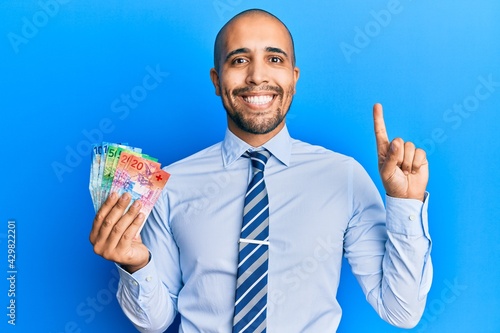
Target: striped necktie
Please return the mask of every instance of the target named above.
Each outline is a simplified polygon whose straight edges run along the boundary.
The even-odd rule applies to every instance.
[[[253,171],[253,175],[247,190],[244,203],[243,220],[239,246],[239,260],[238,265],[234,316],[233,323],[233,333],[251,332],[256,333],[266,332],[267,283],[268,259],[268,248],[269,244],[268,237],[269,230],[268,225],[269,220],[268,197],[263,172],[270,154],[267,150],[246,152],[243,156],[250,158]]]

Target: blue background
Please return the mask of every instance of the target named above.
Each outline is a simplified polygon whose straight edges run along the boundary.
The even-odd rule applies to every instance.
[[[433,240],[434,281],[422,322],[410,332],[500,332],[499,204],[497,198],[499,186],[500,60],[500,3],[496,1],[413,1],[409,0],[345,1],[248,1],[244,0],[188,1],[88,1],[48,0],[32,1],[4,0],[0,4],[0,136],[4,151],[1,161],[0,240],[0,309],[0,332],[135,332],[114,298],[117,280],[113,264],[95,255],[88,239],[94,213],[88,189],[89,173],[89,141],[125,141],[140,147],[166,165],[223,139],[226,115],[209,79],[214,38],[218,30],[233,14],[255,6],[273,12],[289,26],[296,43],[297,64],[301,70],[298,91],[287,121],[292,136],[354,157],[363,164],[382,192],[377,170],[371,111],[374,102],[383,103],[389,135],[411,140],[427,150],[430,162],[430,229]],[[338,298],[345,312],[338,332],[402,332],[383,322],[368,305],[348,266],[344,266]],[[16,327],[7,324],[7,221],[15,218],[17,229]],[[142,82],[152,69],[160,72],[154,89],[145,90]],[[122,102],[122,94],[135,96],[135,104]]]

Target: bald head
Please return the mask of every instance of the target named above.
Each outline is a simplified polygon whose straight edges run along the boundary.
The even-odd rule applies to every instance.
[[[293,65],[295,66],[295,54],[293,38],[288,28],[282,21],[272,14],[266,11],[259,9],[250,9],[240,13],[236,15],[227,22],[221,29],[218,33],[215,40],[214,49],[214,67],[217,72],[219,72],[219,69],[225,41],[226,40],[226,36],[232,25],[236,23],[240,19],[250,17],[264,17],[269,18],[278,22],[285,28],[289,36],[292,52],[291,57]]]

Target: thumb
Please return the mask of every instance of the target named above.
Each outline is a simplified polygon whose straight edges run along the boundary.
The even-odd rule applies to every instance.
[[[394,174],[395,170],[401,166],[403,162],[404,156],[404,143],[402,139],[396,138],[391,142],[384,162],[381,166],[380,172],[383,180],[387,180]]]

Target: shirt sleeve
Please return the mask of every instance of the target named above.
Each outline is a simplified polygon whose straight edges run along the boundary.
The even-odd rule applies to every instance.
[[[368,175],[360,165],[355,163],[352,172],[352,187],[350,192],[352,196],[351,218],[344,239],[344,252],[355,276],[362,288],[367,300],[377,312],[382,319],[395,326],[403,328],[411,328],[417,325],[424,311],[427,295],[430,289],[433,273],[430,255],[431,241],[428,229],[427,207],[429,195],[425,195],[424,202],[410,199],[399,199],[386,196],[386,210],[377,189]]]
[[[120,280],[117,293],[118,301],[123,311],[140,332],[157,333],[164,332],[173,321],[177,313],[177,297],[181,284],[178,249],[173,238],[167,221],[168,213],[166,196],[164,193],[157,202],[146,222],[141,233],[141,238],[150,251],[151,255],[150,261],[146,266],[130,275],[118,265]]]

